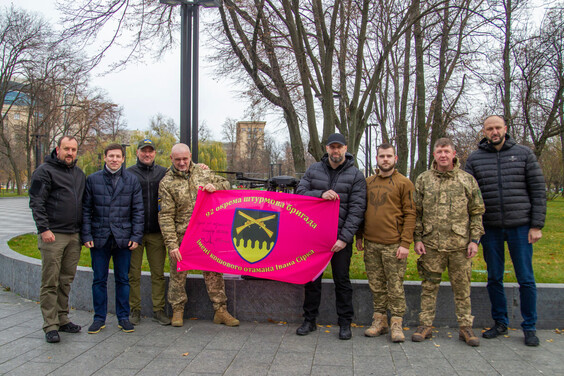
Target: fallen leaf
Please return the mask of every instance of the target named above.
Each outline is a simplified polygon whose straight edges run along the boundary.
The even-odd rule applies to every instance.
[[[183,353],[182,356],[188,356],[189,354],[189,352],[185,352],[187,353]]]
[[[189,320],[198,320],[198,318],[196,317],[191,317],[193,318],[189,318]]]
[[[403,327],[403,330],[406,331],[410,330],[410,328],[408,327]]]
[[[545,341],[549,342],[553,342],[555,340],[551,339],[548,339]]]
[[[325,330],[326,333],[330,333],[330,331],[329,330]]]
[[[440,345],[439,344],[435,344],[434,343],[435,347],[440,347]]]
[[[505,338],[509,338],[509,335],[504,335]]]

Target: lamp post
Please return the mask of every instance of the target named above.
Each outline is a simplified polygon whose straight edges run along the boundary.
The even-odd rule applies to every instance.
[[[180,142],[187,144],[190,148],[192,153],[192,159],[196,164],[198,161],[198,103],[199,43],[199,6],[206,8],[221,7],[221,0],[196,0],[192,1],[184,0],[160,0],[160,3],[171,6],[181,5],[181,78],[180,101]]]
[[[371,147],[372,133],[372,127],[376,127],[378,125],[376,124],[368,124],[366,125],[365,134],[365,176],[368,177],[372,172],[372,151]],[[375,130],[375,135],[376,137],[377,133]]]

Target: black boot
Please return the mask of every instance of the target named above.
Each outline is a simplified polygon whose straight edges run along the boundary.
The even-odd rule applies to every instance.
[[[302,336],[308,335],[309,333],[314,331],[317,330],[316,322],[314,321],[304,320],[304,321],[300,327],[296,329],[296,334]]]
[[[350,324],[344,324],[340,326],[339,337],[339,339],[344,340],[348,340],[352,338],[352,335],[351,328]]]

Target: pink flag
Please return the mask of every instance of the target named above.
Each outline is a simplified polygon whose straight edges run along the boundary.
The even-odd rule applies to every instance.
[[[228,190],[211,193],[199,190],[194,210],[180,249],[183,260],[177,263],[178,271],[189,270],[203,270],[242,275],[246,275],[292,283],[302,284],[316,279],[325,269],[333,254],[330,250],[337,238],[339,206],[339,201],[330,201],[301,195],[253,190]]]

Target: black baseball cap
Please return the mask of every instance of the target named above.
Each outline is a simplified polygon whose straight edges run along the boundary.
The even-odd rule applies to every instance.
[[[138,145],[138,150],[143,148],[147,146],[149,146],[155,150],[156,150],[154,145],[151,139],[145,139],[141,141],[140,141]]]
[[[329,145],[333,143],[337,143],[346,146],[347,144],[345,137],[341,134],[337,133],[334,133],[328,137],[326,145],[328,146]]]

